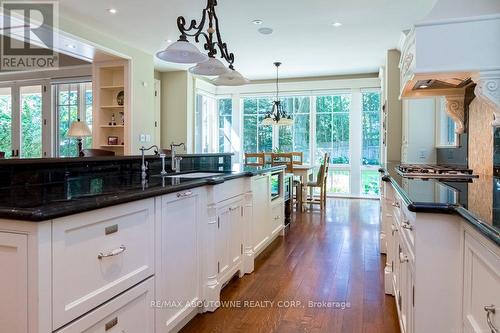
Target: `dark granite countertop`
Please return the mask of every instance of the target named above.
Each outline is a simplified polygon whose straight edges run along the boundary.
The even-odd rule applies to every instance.
[[[450,180],[408,178],[400,176],[395,169],[400,163],[388,163],[379,170],[384,173],[383,179],[392,183],[407,205],[409,210],[415,212],[455,213],[461,216],[477,230],[485,236],[500,246],[500,178],[485,176],[480,176],[469,181],[465,180],[450,181]]]
[[[207,172],[220,173],[220,176],[193,179],[183,178],[163,177],[153,174],[148,177],[146,182],[142,182],[140,173],[136,171],[118,173],[97,173],[88,175],[70,176],[63,180],[33,184],[22,184],[0,188],[0,218],[28,221],[43,221],[55,218],[114,205],[208,185],[216,185],[232,179],[243,177],[249,177],[264,173],[283,170],[285,166],[241,167],[228,171],[193,170],[189,172]]]

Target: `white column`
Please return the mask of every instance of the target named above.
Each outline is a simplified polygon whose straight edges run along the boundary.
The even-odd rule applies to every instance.
[[[350,173],[351,177],[351,193],[354,197],[360,195],[361,191],[361,155],[362,133],[362,98],[360,89],[352,89],[352,97],[350,115],[350,165],[351,169]]]

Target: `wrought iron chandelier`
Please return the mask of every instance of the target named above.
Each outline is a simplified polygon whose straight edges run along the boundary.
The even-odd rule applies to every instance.
[[[279,68],[282,63],[280,62],[275,62],[274,64],[276,67],[276,98],[273,102],[272,108],[266,115],[262,122],[262,125],[292,126],[293,124],[293,120],[289,114],[288,116],[285,110],[284,110],[279,97]]]
[[[181,34],[177,42],[170,45],[164,50],[157,53],[156,55],[159,59],[176,63],[191,63],[196,65],[188,70],[194,74],[208,76],[218,76],[213,82],[219,85],[243,85],[251,82],[234,69],[234,54],[228,50],[227,44],[223,42],[220,31],[218,18],[214,8],[217,6],[217,0],[208,0],[207,5],[202,12],[202,17],[199,23],[194,19],[188,24],[185,18],[182,16],[177,17],[177,26]],[[201,39],[205,39],[204,48],[207,52],[207,54],[200,53],[199,49],[188,41],[188,37],[194,37],[194,42],[199,43]],[[216,59],[217,54],[229,64],[227,68],[220,60]],[[208,28],[204,31],[205,26],[208,22]]]

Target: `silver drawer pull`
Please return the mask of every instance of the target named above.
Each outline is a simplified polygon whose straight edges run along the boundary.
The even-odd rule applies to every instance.
[[[105,324],[105,331],[108,331],[109,330],[118,324],[118,318],[116,317],[114,318]]]
[[[395,225],[392,224],[391,226],[392,232],[393,237],[395,233],[395,232],[399,231],[398,230]]]
[[[238,206],[232,206],[234,207],[230,207],[229,210],[229,211],[233,211],[238,209],[240,207]]]
[[[277,216],[273,219],[277,220],[281,219],[281,216]]]
[[[409,261],[409,259],[407,255],[404,255],[401,251],[399,254],[401,264],[402,263],[404,263]]]
[[[126,250],[126,246],[122,245],[120,247],[111,251],[106,253],[100,252],[97,257],[99,260],[104,258],[116,256],[122,253]]]
[[[410,223],[406,222],[401,225],[402,227],[403,228],[411,231],[413,230],[413,226]]]
[[[393,207],[400,208],[400,206],[399,202],[393,202],[392,205]]]
[[[177,193],[177,197],[179,198],[183,197],[187,197],[193,194],[192,193],[191,191],[187,191],[182,193]]]
[[[496,309],[495,305],[491,304],[493,305],[485,306],[484,309],[487,313],[487,321],[488,325],[491,330],[491,333],[499,333],[499,330],[495,327],[493,322],[492,317],[496,313]]]

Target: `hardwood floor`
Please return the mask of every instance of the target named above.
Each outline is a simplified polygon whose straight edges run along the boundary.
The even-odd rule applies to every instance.
[[[312,211],[297,214],[294,222],[284,238],[280,237],[256,259],[255,272],[240,279],[234,279],[223,290],[220,301],[241,301],[240,305],[247,301],[274,301],[274,305],[259,303],[262,307],[221,307],[216,312],[197,315],[181,332],[347,332],[399,332],[394,298],[384,294],[383,281],[384,257],[379,254],[378,232],[379,228],[379,202],[371,200],[328,199],[326,212],[321,213],[317,207]],[[343,308],[329,308],[311,307],[308,301],[319,302],[348,302],[350,306]],[[300,301],[300,304],[284,303],[279,301]],[[330,303],[331,307],[342,305]]]

